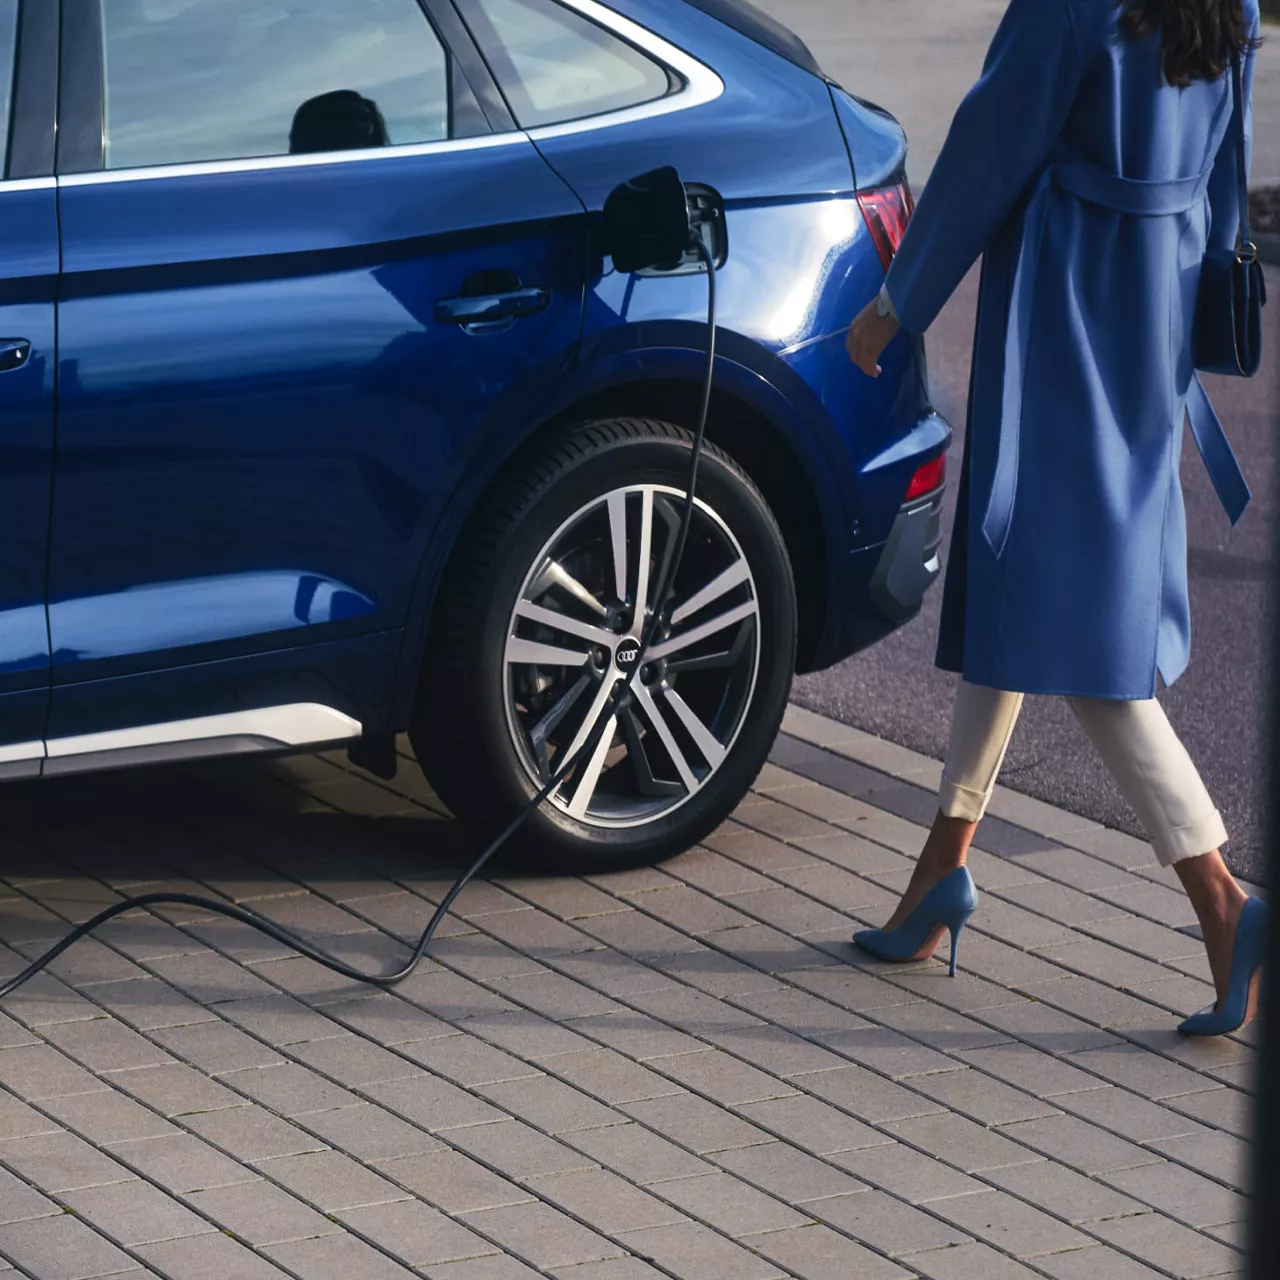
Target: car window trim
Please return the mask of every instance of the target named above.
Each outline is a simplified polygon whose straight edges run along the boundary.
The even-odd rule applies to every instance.
[[[554,0],[559,4],[578,13],[637,49],[683,79],[682,87],[659,98],[635,106],[590,114],[562,123],[532,127],[525,132],[536,142],[644,120],[707,104],[723,95],[725,84],[714,70],[671,42],[596,0]],[[448,0],[464,24],[465,19],[454,0]],[[483,43],[472,34],[484,56]]]
[[[321,167],[392,160],[491,148],[525,142],[527,138],[523,132],[513,131],[505,134],[485,134],[472,137],[367,149],[266,157],[252,157],[223,161],[207,161],[61,174],[58,180],[60,187],[93,186],[160,179]]]
[[[24,0],[20,7],[10,132],[5,178],[8,189],[15,189],[14,184],[48,177],[54,173],[56,131],[59,46],[59,5],[32,0]]]
[[[49,175],[38,177],[8,179],[0,180],[0,193],[56,189],[58,185],[56,177]]]

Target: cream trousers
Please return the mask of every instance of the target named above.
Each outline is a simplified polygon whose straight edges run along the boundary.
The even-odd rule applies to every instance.
[[[1223,821],[1188,754],[1156,700],[1126,701],[1071,698],[1067,701],[1147,833],[1162,866],[1217,850],[1228,838]],[[976,823],[984,816],[1024,700],[1024,695],[960,682],[940,796],[942,814]]]

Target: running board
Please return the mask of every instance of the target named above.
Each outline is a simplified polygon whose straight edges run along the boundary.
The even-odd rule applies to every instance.
[[[46,746],[43,741],[0,745],[0,781],[33,777],[39,776]]]
[[[246,753],[273,752],[345,742],[363,735],[362,723],[336,709],[317,703],[298,703],[57,739],[0,748],[0,777],[53,775]]]

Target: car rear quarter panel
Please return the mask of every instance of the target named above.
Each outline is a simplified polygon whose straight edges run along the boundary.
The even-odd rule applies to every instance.
[[[614,186],[651,168],[673,164],[684,180],[714,189],[725,201],[729,252],[718,278],[718,385],[771,422],[786,437],[811,482],[826,555],[833,606],[848,590],[850,553],[886,539],[911,470],[907,455],[864,477],[864,466],[909,433],[927,412],[921,343],[902,336],[884,354],[882,379],[870,381],[850,364],[842,343],[850,318],[878,291],[885,273],[857,204],[848,148],[826,83],[680,0],[611,0],[611,7],[714,69],[724,91],[711,101],[637,121],[531,132],[536,146],[595,218],[596,235],[589,258],[582,345],[574,369],[561,380],[556,397],[526,407],[542,421],[571,413],[573,404],[646,380],[698,382],[704,369],[708,286],[701,275],[638,277],[613,272],[597,218]],[[517,437],[507,428],[479,431],[473,441],[477,467],[437,532],[409,623],[397,706],[412,698],[415,638],[425,632],[433,595],[466,512]]]
[[[612,7],[712,67],[723,83],[722,95],[704,104],[644,120],[577,132],[533,131],[539,149],[593,213],[618,183],[658,165],[675,164],[684,180],[712,187],[725,201],[729,252],[718,281],[718,323],[722,355],[767,383],[776,426],[785,431],[813,481],[831,550],[838,554],[886,537],[901,494],[890,493],[898,477],[863,480],[861,467],[928,413],[921,343],[903,335],[885,353],[883,378],[873,382],[851,365],[842,346],[847,324],[883,283],[883,268],[857,204],[849,151],[828,84],[681,0],[614,0]],[[658,347],[703,350],[707,287],[700,276],[645,278],[616,275],[599,243],[588,282],[584,335],[577,380],[583,386],[617,379],[622,351],[653,352],[653,359],[630,364],[656,367]]]

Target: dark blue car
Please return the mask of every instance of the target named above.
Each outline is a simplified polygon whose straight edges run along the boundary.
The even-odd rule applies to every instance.
[[[0,210],[0,775],[17,778],[230,753],[348,744],[356,761],[388,774],[404,731],[436,791],[460,817],[489,829],[508,820],[589,734],[617,679],[632,679],[634,696],[524,834],[528,854],[596,870],[656,860],[699,840],[737,804],[762,764],[779,726],[793,672],[828,666],[909,620],[936,576],[946,425],[930,408],[921,342],[900,336],[874,382],[852,367],[842,345],[849,320],[877,291],[911,209],[899,126],[827,80],[799,39],[739,0],[0,0],[0,139],[8,139]],[[671,611],[642,671],[621,675],[677,526],[707,341],[707,277],[697,256],[667,271],[618,273],[601,244],[601,208],[618,183],[665,164],[677,167],[719,268],[719,358],[698,507]]]

